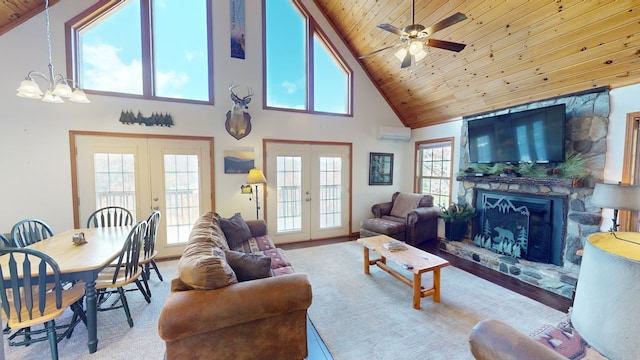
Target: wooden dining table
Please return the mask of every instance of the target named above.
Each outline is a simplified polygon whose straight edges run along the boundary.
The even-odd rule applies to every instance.
[[[52,237],[30,245],[27,247],[47,254],[53,258],[59,266],[61,273],[61,281],[83,281],[85,285],[86,311],[88,335],[88,346],[90,354],[96,352],[98,343],[97,332],[97,304],[96,281],[99,273],[120,255],[123,246],[132,226],[74,229],[59,233]],[[73,235],[81,232],[84,233],[86,243],[78,246],[72,241]],[[8,260],[7,257],[0,257],[0,264],[5,265]]]

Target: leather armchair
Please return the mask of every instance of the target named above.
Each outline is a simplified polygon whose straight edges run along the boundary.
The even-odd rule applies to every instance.
[[[394,205],[400,193],[401,192],[397,192],[392,195],[392,201],[374,204],[371,209],[374,216],[374,221],[363,220],[361,227],[361,236],[368,236],[384,234],[406,242],[412,245],[416,245],[428,240],[437,239],[438,221],[440,212],[440,208],[433,205],[433,196],[429,195],[423,195],[417,207],[407,212],[406,217],[402,217],[394,216],[393,211]],[[385,225],[385,230],[379,226],[381,223]]]

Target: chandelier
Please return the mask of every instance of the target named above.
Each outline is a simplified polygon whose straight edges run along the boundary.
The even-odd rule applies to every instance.
[[[34,71],[29,71],[17,90],[16,96],[33,99],[40,99],[45,102],[54,103],[64,103],[63,98],[68,98],[70,101],[80,103],[88,103],[90,102],[85,93],[78,87],[72,90],[68,83],[77,84],[76,82],[60,74],[54,74],[54,68],[52,62],[52,52],[50,26],[49,7],[49,0],[46,0],[45,5],[46,32],[48,48],[48,76],[40,72]],[[35,77],[44,79],[48,82],[46,91],[43,93],[39,86],[35,81]]]

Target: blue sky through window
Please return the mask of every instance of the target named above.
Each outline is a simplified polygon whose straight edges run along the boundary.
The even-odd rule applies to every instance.
[[[303,17],[289,1],[266,1],[266,20],[268,28],[266,40],[266,50],[267,63],[273,65],[267,67],[266,73],[267,87],[267,106],[300,109],[307,109],[306,96],[306,70],[305,63],[306,25]]]
[[[266,58],[266,72],[265,77],[267,85],[266,103],[267,107],[274,107],[344,114],[349,114],[349,75],[319,35],[314,21],[305,17],[292,1],[274,0],[266,0],[265,4],[266,18],[266,42],[265,46]],[[313,46],[313,72],[310,76],[313,84],[313,106],[307,105],[307,98],[310,91],[307,76],[307,46]],[[308,28],[314,31],[312,44],[308,43]]]
[[[153,0],[155,65],[154,82],[156,96],[206,101],[209,99],[208,88],[208,73],[206,1]],[[140,0],[132,0],[116,8],[82,33],[81,39],[83,88],[89,89],[136,94],[142,94],[142,56]]]

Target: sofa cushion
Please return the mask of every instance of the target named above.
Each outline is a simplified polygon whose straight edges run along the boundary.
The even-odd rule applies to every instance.
[[[399,193],[395,199],[391,210],[389,215],[401,218],[406,218],[408,213],[418,207],[423,195],[421,194],[403,193]]]
[[[237,278],[234,272],[227,262],[223,250],[206,242],[192,242],[187,245],[183,254],[178,264],[178,274],[180,281],[183,285],[182,289],[205,290],[221,288],[238,282]]]
[[[273,242],[269,236],[259,236],[257,237],[253,237],[247,241],[234,246],[231,250],[243,252],[248,253],[255,253],[268,250],[274,249],[276,248]]]
[[[249,240],[252,236],[250,229],[242,217],[240,213],[236,213],[230,218],[220,218],[219,221],[223,232],[226,238],[228,244],[230,248],[233,248],[245,241]]]
[[[250,254],[234,251],[225,251],[225,256],[227,261],[235,273],[239,282],[245,281],[269,277],[271,276],[271,257],[258,254]]]
[[[223,250],[229,250],[229,246],[222,230],[218,219],[215,213],[211,212],[208,212],[196,220],[189,237],[188,243],[199,242],[212,243]]]

